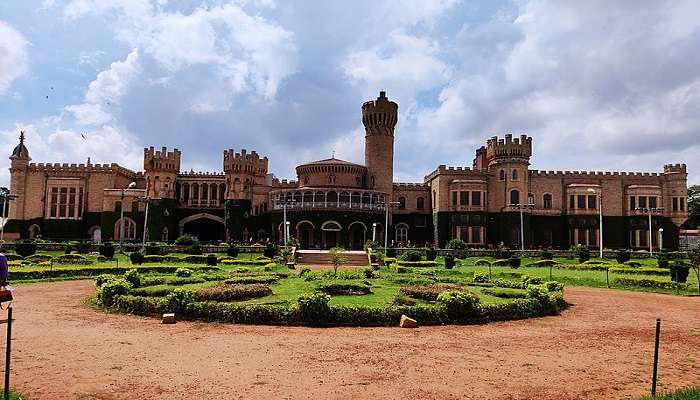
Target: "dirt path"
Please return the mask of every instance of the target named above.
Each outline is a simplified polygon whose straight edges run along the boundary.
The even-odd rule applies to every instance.
[[[392,328],[346,328],[316,329],[300,327],[241,326],[182,322],[166,327],[156,320],[124,315],[107,315],[82,305],[93,289],[92,281],[21,285],[16,291],[12,381],[14,388],[36,399],[299,399],[303,398],[450,399],[616,399],[645,394],[650,384],[654,318],[663,318],[659,379],[663,390],[700,383],[700,299],[596,289],[566,288],[566,299],[574,305],[561,316],[476,326],[423,327],[415,330]]]

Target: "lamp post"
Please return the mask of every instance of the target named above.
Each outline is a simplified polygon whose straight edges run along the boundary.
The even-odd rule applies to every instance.
[[[296,203],[292,200],[291,201],[287,200],[286,195],[282,201],[283,211],[283,234],[284,238],[283,239],[284,241],[283,246],[287,246],[288,241],[289,231],[288,227],[289,223],[287,220],[287,205],[289,205],[293,207]]]
[[[602,259],[603,257],[603,222],[602,199],[602,187],[600,190],[598,203],[599,215],[599,258]],[[596,193],[599,192],[592,188],[588,188],[587,191],[591,193]]]
[[[398,205],[402,203],[398,202],[384,202],[379,205],[383,205],[385,209],[385,228],[384,247],[384,251],[386,254],[386,250],[388,247],[388,230],[389,212],[389,208],[394,205]]]
[[[0,248],[4,243],[4,226],[9,215],[7,208],[10,200],[14,200],[19,195],[11,194],[9,189],[3,186],[0,190],[0,195],[3,199],[2,224],[0,227]]]
[[[660,227],[658,231],[659,231],[659,250],[661,251],[663,248],[663,234],[664,230],[663,227]]]
[[[521,250],[523,251],[525,250],[524,237],[524,221],[523,210],[526,209],[532,209],[534,205],[528,204],[511,204],[508,206],[512,209],[516,209],[519,210],[520,216],[520,230]]]
[[[376,232],[377,224],[376,222],[372,224],[373,233],[372,234],[372,241],[375,242],[376,242]]]
[[[641,207],[643,208],[637,208],[634,210],[638,211],[648,213],[648,219],[649,241],[649,252],[651,258],[653,254],[652,233],[652,214],[660,213],[663,212],[664,208]]]
[[[124,225],[124,205],[125,191],[132,189],[136,186],[136,182],[131,182],[127,187],[122,189],[121,193],[120,214],[120,229],[119,248],[120,252],[123,252]]]

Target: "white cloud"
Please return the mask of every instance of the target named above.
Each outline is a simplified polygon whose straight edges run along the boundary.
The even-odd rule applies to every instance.
[[[140,75],[142,69],[139,60],[139,54],[138,49],[135,49],[122,61],[113,62],[109,68],[99,73],[94,81],[91,82],[85,95],[85,103],[76,105],[67,106],[66,109],[74,114],[77,122],[82,125],[86,125],[101,124],[109,121],[112,118],[111,113],[105,110],[119,105],[122,99],[127,92],[130,84],[136,77]]]
[[[28,70],[28,58],[26,48],[28,42],[21,33],[0,20],[0,95],[6,92],[14,80],[26,74]]]

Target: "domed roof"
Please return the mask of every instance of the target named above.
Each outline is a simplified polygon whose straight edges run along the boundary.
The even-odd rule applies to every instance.
[[[25,158],[29,158],[29,153],[27,148],[24,144],[24,131],[21,131],[20,136],[20,141],[18,145],[14,148],[11,156],[14,157]]]
[[[317,165],[344,165],[364,168],[364,166],[359,164],[354,163],[342,160],[332,157],[332,158],[315,161],[299,165],[298,167]]]

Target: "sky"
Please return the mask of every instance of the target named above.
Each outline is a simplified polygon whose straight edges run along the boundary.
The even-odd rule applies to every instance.
[[[700,2],[693,0],[576,1],[356,0],[352,1],[202,0],[7,0],[0,2],[0,153],[9,157],[21,130],[26,131],[26,144],[34,162],[117,163],[139,172],[143,167],[143,147],[165,147],[183,150],[181,171],[222,171],[223,149],[249,149],[269,158],[269,171],[281,178],[295,178],[295,165],[331,156],[362,164],[364,139],[360,106],[383,90],[399,105],[399,122],[396,128],[394,181],[419,182],[439,165],[471,166],[475,150],[492,136],[528,134],[533,137],[532,169],[661,172],[666,163],[687,163],[690,183],[700,184],[700,16]],[[0,156],[0,185],[9,185],[9,158]]]

